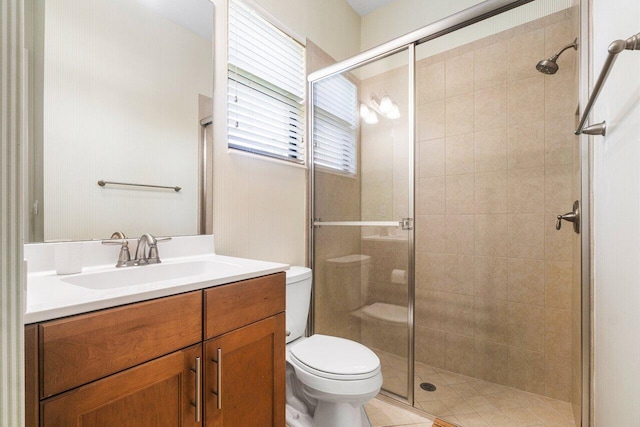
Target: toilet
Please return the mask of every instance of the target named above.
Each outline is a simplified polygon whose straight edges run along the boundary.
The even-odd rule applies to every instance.
[[[374,352],[359,343],[341,338],[317,334],[308,337],[304,337],[309,309],[312,280],[312,271],[304,267],[291,267],[286,273],[286,327],[287,331],[286,360],[286,423],[291,427],[371,427],[364,410],[364,404],[378,394],[382,384],[382,376],[379,359]]]

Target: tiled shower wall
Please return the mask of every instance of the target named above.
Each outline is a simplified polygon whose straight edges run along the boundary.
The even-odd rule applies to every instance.
[[[573,230],[565,223],[560,231],[555,230],[555,216],[572,210],[573,131],[577,104],[576,51],[566,51],[559,60],[560,71],[549,77],[536,72],[534,65],[577,37],[573,8],[455,49],[419,61],[416,66],[417,102],[416,238],[416,360],[459,373],[568,401],[571,391],[571,294]]]

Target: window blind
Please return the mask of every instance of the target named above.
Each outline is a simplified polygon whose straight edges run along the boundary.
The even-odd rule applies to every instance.
[[[239,1],[231,0],[229,4],[228,91],[228,129],[229,147],[253,153],[300,163],[304,163],[304,139],[305,51],[303,46]]]
[[[356,85],[343,76],[339,75],[320,81],[314,85],[314,164],[319,166],[350,175],[355,175],[357,170],[357,144],[358,102]]]

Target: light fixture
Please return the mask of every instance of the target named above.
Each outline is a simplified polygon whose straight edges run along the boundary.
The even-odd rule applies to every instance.
[[[387,115],[394,109],[394,104],[390,97],[389,96],[385,94],[386,95],[382,96],[379,104],[379,109],[382,114]]]
[[[400,118],[401,116],[398,106],[386,92],[382,92],[379,99],[374,93],[370,97],[370,102],[371,108],[387,118],[393,120]]]
[[[371,109],[364,103],[360,103],[360,115],[364,122],[368,124],[375,124],[379,121],[376,112]]]

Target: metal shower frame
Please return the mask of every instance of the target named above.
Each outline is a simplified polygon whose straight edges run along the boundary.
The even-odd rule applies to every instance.
[[[313,106],[314,84],[328,77],[343,73],[398,53],[404,50],[408,50],[409,104],[410,143],[409,158],[409,213],[413,218],[415,211],[415,166],[414,161],[416,128],[415,119],[415,50],[416,46],[473,24],[534,1],[530,0],[488,0],[425,26],[419,29],[312,73],[308,76],[307,109],[307,142],[308,140],[307,160],[309,167],[309,246],[308,250],[309,264],[314,269],[314,226],[315,172],[312,161],[314,157],[313,140],[313,129],[314,115]],[[590,312],[591,278],[590,255],[590,159],[588,139],[585,135],[580,137],[582,218],[581,233],[582,339],[582,427],[590,426],[590,397],[591,383],[590,368],[591,364],[590,349],[591,329]],[[414,404],[414,354],[415,338],[414,334],[415,314],[415,257],[414,230],[410,230],[408,244],[409,248],[408,313],[408,359],[407,398],[398,399],[410,405]],[[588,57],[584,49],[581,56],[580,105],[584,105],[584,94],[588,92],[589,78]],[[582,46],[588,46],[588,15],[586,2],[580,0],[580,27]],[[308,326],[309,333],[314,333],[315,289],[313,289]],[[396,399],[400,397],[390,393]]]

